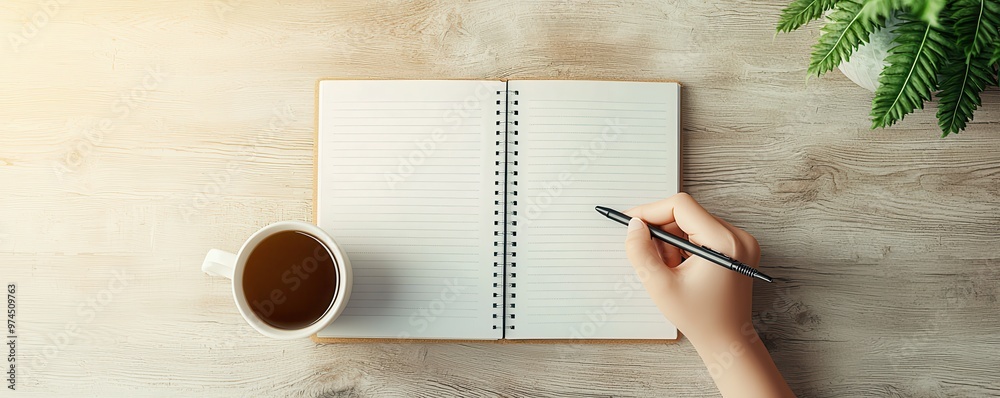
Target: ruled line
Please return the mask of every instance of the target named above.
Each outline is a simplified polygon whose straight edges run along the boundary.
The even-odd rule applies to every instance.
[[[549,107],[531,106],[531,110],[576,110],[599,111],[627,112],[665,112],[668,110],[665,108],[652,110],[640,109],[611,109],[607,108],[583,107]],[[535,99],[530,101],[536,101]]]
[[[596,100],[572,99],[561,98],[557,99],[543,99],[534,98],[525,101],[538,102],[591,102],[605,104],[643,104],[664,106],[668,105],[665,103],[652,102],[644,101],[618,101]]]
[[[566,123],[532,123],[532,126],[578,126],[601,127],[608,127],[603,125],[598,125],[586,123],[582,124]],[[652,125],[629,124],[616,124],[615,126],[624,128],[627,127],[666,127],[662,124]]]
[[[481,122],[474,124],[446,124],[448,125],[440,124],[414,124],[410,123],[404,124],[332,124],[331,127],[435,127],[448,128],[458,126],[480,126],[486,124]]]

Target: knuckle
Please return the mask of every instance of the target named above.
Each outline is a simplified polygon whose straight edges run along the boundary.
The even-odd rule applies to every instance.
[[[757,262],[761,253],[759,243],[752,235],[742,230],[738,230],[737,233],[740,243],[741,242],[744,253],[740,253],[740,258],[744,258],[750,262]]]
[[[680,192],[675,195],[676,199],[681,202],[694,202],[694,198],[689,194],[685,192]]]
[[[755,253],[759,254],[760,252],[760,247],[759,243],[756,238],[749,234],[747,234],[747,239],[746,241],[749,248]]]
[[[744,246],[735,234],[727,230],[726,232],[720,233],[716,236],[718,248],[713,247],[711,248],[729,254],[734,257],[741,257],[746,254]]]
[[[755,251],[759,250],[759,244],[755,237],[748,233],[742,230],[737,230],[736,232],[739,238],[749,250]]]

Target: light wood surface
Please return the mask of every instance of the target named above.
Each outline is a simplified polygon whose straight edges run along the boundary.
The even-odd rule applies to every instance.
[[[762,244],[764,268],[779,282],[755,289],[754,313],[763,338],[793,389],[802,397],[851,396],[1000,396],[1000,299],[1000,96],[991,89],[968,132],[939,140],[932,105],[889,130],[867,131],[870,95],[837,72],[806,80],[805,67],[818,27],[774,38],[774,23],[784,1],[481,1],[477,2],[327,1],[256,2],[240,0],[154,1],[4,1],[0,7],[0,282],[18,284],[18,394],[25,396],[292,396],[296,397],[469,396],[712,396],[718,393],[689,342],[643,346],[450,344],[380,344],[316,345],[311,340],[275,341],[255,334],[236,312],[227,281],[200,273],[199,264],[208,248],[235,249],[253,230],[279,219],[309,220],[313,210],[313,91],[316,78],[542,78],[674,80],[684,83],[684,186],[710,210],[753,233]]]

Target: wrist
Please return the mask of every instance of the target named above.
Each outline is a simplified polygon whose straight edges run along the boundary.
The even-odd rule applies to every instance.
[[[741,327],[733,327],[687,336],[706,364],[713,362],[726,362],[727,358],[739,357],[746,355],[746,351],[762,343],[752,323],[748,321]]]
[[[703,361],[710,375],[724,397],[758,396],[777,397],[794,397],[775,365],[771,357],[751,323],[735,332],[707,334],[691,340]]]
[[[759,340],[757,333],[751,321],[748,320],[740,324],[722,328],[714,328],[710,330],[689,333],[685,333],[685,336],[700,353],[703,350],[716,350],[730,346],[733,342],[738,342],[746,344]]]

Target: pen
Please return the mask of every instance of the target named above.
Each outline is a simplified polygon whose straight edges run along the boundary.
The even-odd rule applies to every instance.
[[[649,226],[651,236],[692,254],[749,277],[760,279],[767,282],[772,282],[772,278],[745,264],[726,255],[704,246],[700,246],[682,238],[664,231],[654,226]],[[609,208],[601,206],[595,206],[596,211],[610,219],[624,225],[628,225],[631,217],[625,214]]]

